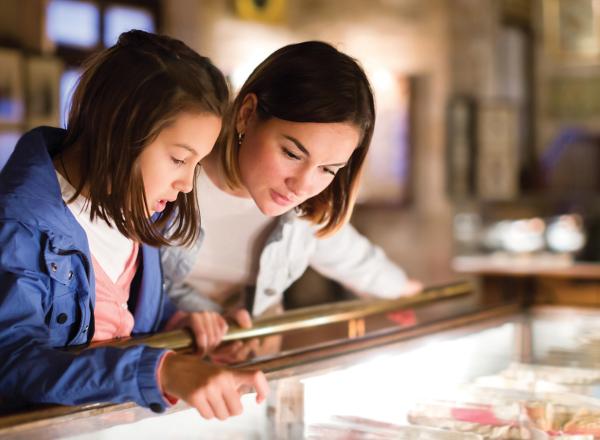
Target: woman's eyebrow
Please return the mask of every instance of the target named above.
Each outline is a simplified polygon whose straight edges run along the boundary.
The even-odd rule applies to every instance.
[[[294,143],[298,149],[302,151],[307,157],[310,157],[310,154],[308,150],[295,138],[291,136],[283,134],[285,135],[282,136]],[[341,162],[343,163],[330,164],[324,166],[333,167],[342,167],[347,165],[347,162]]]
[[[310,157],[310,154],[308,150],[304,147],[300,141],[295,138],[291,136],[283,134],[285,135],[282,136],[294,143],[298,149],[302,151],[307,157]]]

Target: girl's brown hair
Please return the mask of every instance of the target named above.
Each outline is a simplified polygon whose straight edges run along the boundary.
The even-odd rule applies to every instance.
[[[150,219],[148,215],[143,181],[138,158],[144,149],[155,137],[182,112],[205,113],[223,117],[230,96],[223,74],[206,58],[201,56],[178,40],[137,30],[122,33],[116,45],[99,53],[84,64],[84,70],[73,95],[67,126],[65,146],[76,145],[81,149],[81,160],[78,164],[82,178],[77,186],[73,201],[85,187],[89,188],[90,219],[98,217],[115,226],[129,238],[155,246],[173,244],[191,244],[199,232],[199,212],[196,199],[196,187],[189,193],[179,193],[177,201],[167,204],[166,210]]]
[[[219,164],[228,186],[233,190],[242,187],[238,159],[238,134],[235,129],[239,110],[245,97],[252,92],[257,98],[257,113],[259,120],[263,121],[272,117],[293,122],[349,123],[361,129],[361,138],[347,165],[338,171],[331,184],[321,193],[307,200],[297,208],[303,217],[321,226],[316,236],[326,236],[338,230],[350,217],[354,206],[363,164],[371,142],[375,120],[375,114],[373,94],[365,73],[355,60],[326,43],[317,41],[309,41],[283,47],[272,54],[257,67],[243,85],[224,121],[224,128],[217,142],[220,158]]]

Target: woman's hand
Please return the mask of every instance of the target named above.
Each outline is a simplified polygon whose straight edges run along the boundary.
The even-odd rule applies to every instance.
[[[419,281],[411,279],[408,279],[404,285],[402,287],[398,295],[399,296],[409,296],[414,295],[421,292],[423,289],[423,284]]]
[[[196,345],[198,352],[202,356],[211,352],[222,340],[228,329],[228,325],[225,319],[219,313],[210,311],[197,312],[189,313],[178,323],[178,327],[186,327],[190,329],[194,336]]]
[[[227,314],[227,320],[238,325],[240,328],[247,329],[252,328],[252,319],[249,313],[246,309],[237,309]]]
[[[222,420],[234,415],[238,415],[242,413],[241,396],[249,389],[255,388],[257,394],[256,403],[264,401],[269,391],[269,387],[265,375],[260,371],[234,370],[204,362],[198,356],[173,353],[166,356],[159,372],[160,382],[165,393],[182,399],[190,405],[196,408],[204,418],[209,419],[215,417]]]

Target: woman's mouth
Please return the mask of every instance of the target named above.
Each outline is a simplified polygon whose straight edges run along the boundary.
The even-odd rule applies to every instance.
[[[287,206],[291,204],[292,200],[274,190],[270,190],[270,194],[273,201],[277,204],[281,206]]]

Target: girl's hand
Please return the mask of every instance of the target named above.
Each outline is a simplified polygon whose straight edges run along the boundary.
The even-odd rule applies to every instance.
[[[210,364],[202,361],[198,356],[173,353],[167,355],[159,372],[161,384],[165,393],[182,399],[190,405],[196,408],[204,418],[209,419],[215,417],[222,420],[234,415],[238,415],[242,413],[241,396],[249,389],[255,388],[257,394],[256,403],[264,401],[269,391],[269,387],[266,378],[262,372],[257,370],[234,370]]]
[[[189,313],[187,317],[182,320],[180,326],[189,328],[193,333],[199,354],[204,355],[211,352],[222,340],[228,329],[228,325],[225,319],[219,313],[210,311],[197,312]]]

